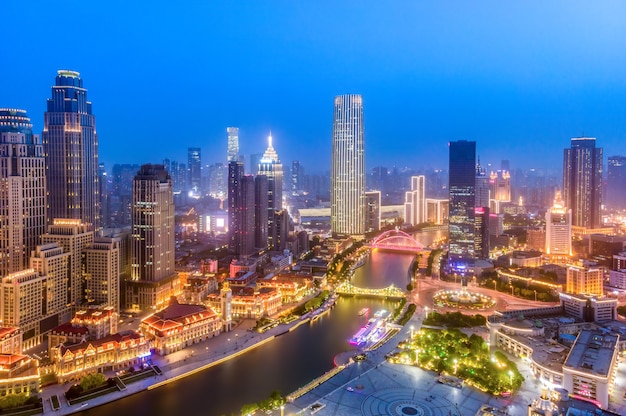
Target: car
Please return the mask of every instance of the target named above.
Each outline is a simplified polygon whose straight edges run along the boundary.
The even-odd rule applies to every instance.
[[[350,392],[353,392],[354,390],[354,388],[350,386],[348,386],[346,390]]]
[[[87,407],[89,403],[85,402],[83,403],[82,403],[80,407],[82,408]]]

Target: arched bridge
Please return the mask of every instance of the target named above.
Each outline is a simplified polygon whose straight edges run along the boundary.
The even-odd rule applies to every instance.
[[[423,246],[410,235],[398,229],[390,230],[385,232],[368,244],[372,248],[376,248],[386,250],[410,252],[416,253],[423,250]]]
[[[341,295],[373,297],[377,297],[397,299],[401,299],[406,296],[404,291],[396,287],[392,284],[385,288],[376,289],[366,288],[361,288],[353,285],[347,281],[340,284],[335,290],[335,292]]]

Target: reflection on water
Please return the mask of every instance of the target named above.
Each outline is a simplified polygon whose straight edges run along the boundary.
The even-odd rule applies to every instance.
[[[275,390],[287,395],[332,368],[335,354],[354,349],[347,341],[368,319],[364,316],[357,316],[361,308],[368,307],[371,315],[377,310],[383,308],[391,311],[397,306],[397,302],[360,298],[341,298],[330,312],[312,323],[304,325],[248,353],[206,370],[163,387],[137,394],[109,404],[85,411],[80,414],[96,416],[108,416],[112,414],[131,414],[137,416],[180,414],[187,416],[200,415],[223,415],[238,414],[242,404],[256,402],[266,398]],[[413,255],[374,252],[363,267],[357,269],[354,284],[373,287],[385,287],[392,283],[401,288],[406,287],[408,269],[413,259]],[[434,233],[420,242],[426,245],[435,237]],[[198,402],[204,404],[199,410]]]

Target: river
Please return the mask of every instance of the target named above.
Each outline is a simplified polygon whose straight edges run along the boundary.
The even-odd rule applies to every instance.
[[[114,414],[144,415],[148,416],[181,414],[186,416],[201,415],[238,415],[242,404],[256,402],[268,397],[272,391],[278,390],[285,396],[334,367],[333,359],[339,353],[354,349],[347,341],[367,319],[358,315],[358,311],[365,306],[373,310],[384,308],[392,311],[397,302],[359,298],[340,298],[331,311],[314,322],[305,325],[245,354],[196,374],[159,388],[143,392],[81,413],[92,416],[108,416]],[[403,290],[408,282],[408,269],[413,259],[413,255],[374,251],[355,273],[354,284],[361,287],[385,287],[392,283]],[[441,231],[415,234],[416,239],[425,245],[441,235]]]

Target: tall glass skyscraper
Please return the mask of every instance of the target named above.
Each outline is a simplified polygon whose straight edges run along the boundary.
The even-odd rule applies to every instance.
[[[603,149],[596,147],[596,138],[571,138],[571,148],[564,150],[563,175],[563,197],[565,206],[572,210],[572,225],[589,229],[599,228],[601,224],[602,182]]]
[[[334,97],[334,115],[332,137],[331,170],[331,229],[333,233],[356,235],[365,234],[365,162],[364,139],[363,106],[361,95],[351,94]]]
[[[608,178],[607,183],[607,194],[606,203],[608,207],[615,209],[626,209],[626,156],[612,156],[608,158],[608,163],[607,174]]]
[[[87,91],[83,86],[83,82],[78,72],[59,69],[55,84],[52,88],[52,97],[47,100],[47,110],[44,114],[43,144],[47,165],[46,179],[49,198],[49,224],[54,218],[77,219],[86,224],[92,229],[99,229],[101,224],[98,167],[98,140],[96,132],[95,118],[92,112],[92,103],[87,100]]]
[[[32,133],[32,124],[25,110],[0,108],[0,231],[0,277],[26,269],[31,252],[40,242],[40,236],[46,232],[46,196],[45,163],[43,147],[40,137]]]
[[[238,138],[239,132],[239,128],[235,127],[228,127],[227,130],[228,139],[227,146],[227,162],[235,161],[239,161],[239,142]]]
[[[475,256],[474,236],[475,230],[475,197],[476,175],[476,142],[462,140],[449,143],[449,264],[452,270],[461,272],[471,264]]]
[[[267,207],[268,213],[267,218],[268,222],[267,233],[268,238],[267,247],[271,250],[281,250],[277,243],[278,239],[278,228],[276,216],[282,209],[283,173],[283,167],[275,150],[272,145],[272,137],[270,133],[268,140],[268,146],[259,163],[258,168],[258,175],[263,175],[267,177]]]
[[[202,165],[201,160],[201,148],[193,148],[188,148],[188,181],[191,193],[192,191],[194,195],[199,195],[201,188],[201,169]]]

